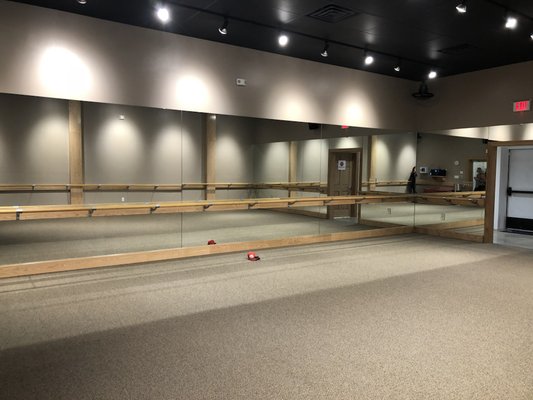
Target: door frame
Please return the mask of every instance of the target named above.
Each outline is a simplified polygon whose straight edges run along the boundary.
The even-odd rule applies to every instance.
[[[489,141],[488,148],[487,166],[486,181],[487,185],[485,199],[485,215],[484,234],[483,241],[486,243],[493,243],[494,239],[495,197],[500,193],[495,192],[496,181],[497,151],[499,147],[512,147],[516,148],[533,146],[533,140],[525,140],[523,141],[507,141],[497,142]]]
[[[337,149],[329,149],[328,156],[328,170],[327,175],[328,179],[327,188],[327,195],[332,196],[333,189],[331,183],[333,180],[334,173],[336,170],[337,166],[335,162],[335,154],[340,153],[351,154],[352,167],[351,188],[350,195],[355,195],[360,193],[362,184],[362,162],[363,148],[339,148]],[[360,204],[350,206],[350,216],[360,218]],[[332,217],[331,208],[333,206],[327,206],[327,217],[328,219]]]

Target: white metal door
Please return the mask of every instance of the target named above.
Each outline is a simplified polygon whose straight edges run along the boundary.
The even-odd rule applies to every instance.
[[[533,149],[511,149],[509,152],[509,175],[507,193],[507,218],[506,227],[510,230],[529,231],[533,232]]]

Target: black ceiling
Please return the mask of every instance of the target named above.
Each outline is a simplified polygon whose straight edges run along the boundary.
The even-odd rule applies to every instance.
[[[335,65],[418,81],[426,79],[428,71],[433,68],[441,77],[526,61],[533,59],[533,0],[467,0],[467,13],[461,14],[454,8],[460,0],[157,0],[89,0],[83,5],[77,0],[21,0],[17,2],[57,9],[98,18],[210,40]],[[172,19],[164,25],[155,16],[155,10],[163,2],[169,9]],[[504,28],[506,10],[518,18],[518,27],[512,31]],[[277,35],[283,31],[291,38],[287,47],[281,48],[277,42]],[[372,66],[364,66],[363,57],[365,49],[376,57]],[[228,35],[222,36],[217,30],[228,19]],[[320,54],[326,41],[329,41],[328,58],[323,58]],[[401,70],[397,73],[393,68],[400,58]],[[318,11],[318,18],[310,16]]]

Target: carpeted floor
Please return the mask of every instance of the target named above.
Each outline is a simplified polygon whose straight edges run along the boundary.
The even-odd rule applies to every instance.
[[[533,393],[533,251],[417,235],[260,251],[261,261],[247,262],[244,254],[232,254],[163,263],[0,280],[0,392],[5,399],[77,399],[351,399],[530,400]]]

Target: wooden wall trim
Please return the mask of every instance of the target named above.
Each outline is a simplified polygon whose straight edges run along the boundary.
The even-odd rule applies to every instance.
[[[398,227],[361,231],[336,233],[308,236],[293,237],[277,239],[201,246],[150,251],[126,253],[100,256],[74,258],[14,264],[0,266],[0,278],[7,278],[21,276],[27,276],[57,272],[137,264],[144,263],[166,261],[197,256],[220,254],[274,248],[288,247],[319,243],[368,238],[405,234],[414,232],[412,227]]]
[[[71,100],[68,102],[69,114],[69,182],[72,186],[69,193],[69,204],[83,204],[84,200],[83,189],[76,185],[83,184],[84,175],[83,164],[83,150],[82,145],[83,141],[82,136],[82,106],[80,101],[75,101]]]
[[[495,212],[494,208],[495,204],[495,195],[496,173],[497,147],[493,146],[488,146],[488,156],[486,174],[486,196],[485,209],[484,232],[484,243],[493,243],[494,233],[494,218]]]
[[[205,175],[207,186],[206,185],[205,198],[207,200],[214,200],[216,197],[216,187],[214,184],[216,181],[216,150],[217,128],[216,115],[208,114],[205,116],[206,136],[205,171]]]

